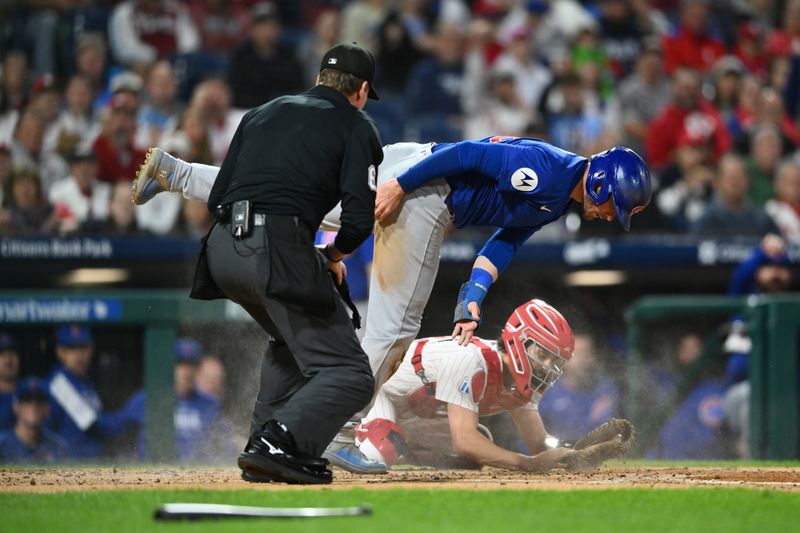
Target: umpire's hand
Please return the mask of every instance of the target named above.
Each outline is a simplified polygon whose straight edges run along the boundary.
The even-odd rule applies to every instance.
[[[328,261],[328,269],[336,276],[337,285],[341,285],[343,281],[347,275],[347,271],[346,266],[343,261],[334,262]]]

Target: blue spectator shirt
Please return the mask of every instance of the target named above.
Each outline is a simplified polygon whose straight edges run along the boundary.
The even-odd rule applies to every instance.
[[[720,459],[726,457],[721,435],[721,428],[724,418],[723,406],[725,387],[721,381],[709,380],[698,385],[691,391],[683,403],[663,427],[660,436],[660,449],[652,450],[647,454],[648,458],[679,460]]]
[[[13,393],[0,393],[0,432],[6,431],[12,429],[14,425],[15,419],[13,412]]]
[[[0,434],[0,463],[7,464],[52,464],[67,457],[67,445],[59,436],[43,428],[40,442],[32,447],[30,447],[19,439],[13,429]]]
[[[571,440],[577,440],[585,434],[615,415],[618,401],[618,392],[612,381],[602,377],[592,387],[585,390],[574,390],[569,388],[563,380],[558,381],[547,391],[543,395],[539,403],[539,412],[548,432],[560,439]]]

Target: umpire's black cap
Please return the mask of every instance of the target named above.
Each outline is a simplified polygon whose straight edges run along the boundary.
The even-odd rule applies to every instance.
[[[359,46],[355,43],[343,43],[334,46],[326,52],[322,59],[320,70],[328,68],[337,69],[351,74],[361,79],[366,80],[369,84],[369,98],[379,100],[379,97],[374,88],[373,83],[375,71],[375,61],[373,55],[367,50]]]

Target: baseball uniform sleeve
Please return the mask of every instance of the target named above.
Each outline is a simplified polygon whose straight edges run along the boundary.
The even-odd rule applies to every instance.
[[[538,228],[502,228],[497,231],[485,244],[478,255],[486,257],[497,269],[498,273],[502,273],[508,265],[516,252],[531,236]]]

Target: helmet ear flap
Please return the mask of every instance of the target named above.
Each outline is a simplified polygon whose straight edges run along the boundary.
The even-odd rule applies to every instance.
[[[605,170],[599,169],[593,170],[590,163],[589,173],[587,176],[585,187],[585,192],[595,205],[600,205],[606,202],[610,195],[610,188],[606,182],[607,174]]]

